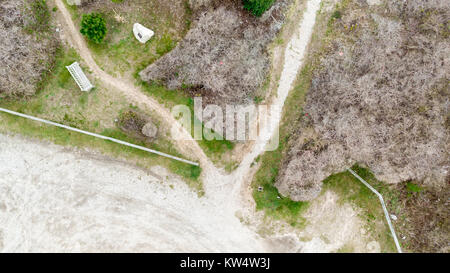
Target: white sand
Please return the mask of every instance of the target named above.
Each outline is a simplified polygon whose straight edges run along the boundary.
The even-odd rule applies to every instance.
[[[60,146],[42,143],[15,136],[0,135],[0,252],[137,252],[263,252],[267,251],[306,252],[335,251],[345,245],[353,245],[357,251],[366,251],[365,241],[361,233],[361,223],[355,211],[348,205],[338,206],[336,195],[329,193],[313,202],[310,209],[305,215],[309,224],[300,234],[292,231],[278,232],[263,238],[254,231],[256,227],[243,225],[238,219],[232,206],[225,206],[215,198],[205,197],[200,198],[180,180],[159,167],[146,171],[121,162],[84,152],[70,150]],[[300,242],[299,238],[308,238]]]
[[[70,151],[60,146],[35,142],[18,137],[0,135],[0,251],[10,252],[63,251],[197,251],[260,251],[264,249],[257,237],[241,224],[237,218],[213,205],[208,198],[200,198],[186,186],[184,182],[170,175],[162,168],[151,169],[154,175],[121,162],[112,161],[102,157],[97,158],[85,153]]]

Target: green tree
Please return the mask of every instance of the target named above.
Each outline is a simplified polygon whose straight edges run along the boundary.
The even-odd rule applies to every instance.
[[[271,7],[275,0],[243,0],[243,4],[245,9],[249,10],[254,16],[260,16],[267,10]]]
[[[107,33],[106,22],[102,15],[98,13],[92,13],[90,14],[83,14],[81,25],[81,29],[80,32],[90,40],[95,43],[100,44],[104,39]]]

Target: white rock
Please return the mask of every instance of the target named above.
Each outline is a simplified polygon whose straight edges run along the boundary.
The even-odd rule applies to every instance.
[[[146,136],[152,138],[156,137],[158,129],[157,128],[152,122],[148,122],[142,129],[142,133]]]
[[[141,43],[145,43],[150,39],[153,37],[154,33],[153,31],[149,29],[138,23],[135,23],[133,27],[133,31],[134,35],[139,42]]]

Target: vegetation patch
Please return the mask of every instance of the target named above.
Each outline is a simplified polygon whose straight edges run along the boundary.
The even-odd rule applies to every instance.
[[[190,96],[201,95],[206,102],[210,102],[222,106],[226,104],[247,104],[252,103],[256,91],[263,85],[270,66],[270,61],[267,52],[267,48],[281,28],[282,23],[285,19],[285,12],[288,5],[287,1],[277,1],[278,8],[271,11],[271,15],[266,18],[257,18],[246,13],[232,1],[214,1],[207,6],[203,12],[194,12],[195,20],[194,28],[190,30],[182,41],[172,50],[140,72],[140,77],[147,82],[159,82],[171,90],[181,90]]]
[[[21,0],[5,0],[0,2],[0,36],[2,40],[0,47],[2,54],[1,62],[4,69],[0,69],[0,99],[7,97],[17,97],[32,96],[40,87],[40,83],[45,76],[51,70],[54,63],[54,56],[59,46],[59,42],[52,30],[52,22],[46,1],[42,0],[37,1]]]
[[[434,252],[449,253],[450,249],[449,245],[450,227],[449,219],[450,211],[448,196],[450,196],[450,190],[448,186],[441,188],[434,188],[418,186],[417,182],[409,181],[409,182],[396,185],[394,189],[399,195],[399,210],[395,212],[398,217],[398,223],[395,225],[402,244],[404,252],[420,252],[427,253]]]
[[[87,1],[80,6],[67,6],[72,15],[74,21],[81,29],[84,16],[94,13],[101,14],[104,20],[107,30],[103,40],[99,43],[89,40],[88,46],[94,56],[94,59],[101,68],[113,76],[120,76],[132,79],[134,74],[137,70],[150,64],[171,50],[184,35],[188,29],[186,24],[186,20],[190,20],[191,15],[186,7],[184,2],[176,0],[162,1],[155,0],[143,1],[124,1],[96,0],[94,1]],[[132,30],[134,23],[139,23],[153,30],[155,34],[147,43],[142,44],[135,38]]]
[[[27,15],[25,26],[25,30],[31,33],[34,32],[45,32],[49,30],[51,21],[50,12],[46,2],[46,0],[34,0],[29,2],[26,8],[28,16]]]
[[[449,166],[448,154],[449,142],[447,99],[449,95],[448,81],[450,74],[443,61],[450,53],[450,47],[442,32],[442,26],[446,24],[445,16],[450,15],[450,8],[428,2],[419,3],[412,1],[402,2],[387,0],[381,5],[370,6],[360,1],[345,0],[339,3],[328,17],[328,29],[323,39],[326,46],[313,73],[311,88],[308,92],[304,110],[310,120],[295,132],[296,137],[284,162],[276,186],[284,194],[295,200],[311,200],[319,194],[323,179],[332,174],[344,170],[355,162],[368,166],[380,180],[395,183],[412,180],[428,185],[444,185],[448,180],[447,170]]]
[[[358,209],[359,215],[365,224],[365,228],[368,232],[370,237],[380,243],[382,252],[396,252],[395,244],[386,221],[385,216],[378,198],[374,193],[349,172],[344,172],[332,175],[323,181],[323,192],[330,190],[337,193],[342,203],[346,202],[355,205]],[[377,180],[369,170],[356,165],[351,168],[362,178],[378,191],[383,197],[390,213],[395,213],[399,211],[399,195],[392,186],[390,187],[386,184]]]
[[[92,13],[90,14],[83,14],[80,32],[85,36],[91,41],[98,44],[102,43],[107,33],[106,22],[102,15],[98,13]]]
[[[286,197],[283,197],[273,185],[273,180],[276,176],[277,170],[276,168],[271,168],[272,176],[266,179],[260,180],[256,183],[257,187],[253,192],[253,196],[256,203],[256,209],[265,211],[266,215],[275,219],[280,219],[285,221],[291,225],[291,226],[300,228],[304,226],[306,223],[305,219],[300,215],[308,208],[309,204],[308,202],[295,202]]]
[[[257,209],[264,210],[267,216],[274,219],[281,219],[286,221],[292,225],[299,227],[303,227],[304,221],[301,215],[309,206],[309,202],[299,202],[293,201],[279,193],[278,189],[275,186],[276,179],[282,166],[283,158],[285,157],[293,137],[293,133],[299,128],[301,123],[307,122],[308,118],[303,111],[304,101],[311,84],[312,73],[316,65],[316,60],[322,47],[320,33],[312,38],[311,48],[317,50],[310,50],[305,58],[304,65],[299,73],[294,85],[285,102],[279,128],[279,147],[274,151],[266,152],[256,158],[252,165],[257,165],[258,169],[254,177],[251,185],[253,189],[253,196],[257,205]],[[324,15],[321,14],[316,24],[316,28],[315,33],[323,29]],[[268,190],[272,193],[266,196],[257,190],[261,187]],[[276,202],[277,206],[272,206],[273,202]],[[284,202],[279,202],[281,198]],[[276,207],[276,210],[270,209]]]
[[[412,2],[398,4],[394,1],[387,1],[375,10],[385,16],[386,8],[395,14],[384,21],[371,14],[383,25],[367,24],[362,32],[359,4],[355,1],[344,0],[334,10],[325,13],[323,8],[319,14],[309,51],[306,66],[299,77],[296,89],[289,94],[283,113],[283,118],[280,127],[280,151],[268,152],[261,156],[260,165],[252,184],[256,196],[258,186],[267,183],[274,185],[276,177],[283,165],[282,161],[288,161],[297,156],[303,154],[305,150],[297,150],[292,153],[287,152],[300,142],[302,147],[320,148],[315,150],[319,155],[327,146],[317,135],[312,126],[314,122],[311,112],[320,110],[341,111],[346,113],[334,113],[333,117],[343,117],[349,113],[348,106],[333,107],[337,104],[317,104],[323,100],[329,99],[329,93],[323,98],[319,86],[320,81],[329,84],[337,73],[330,77],[319,76],[331,66],[336,65],[343,69],[355,67],[351,60],[359,62],[365,58],[363,53],[357,55],[348,53],[346,46],[357,49],[369,42],[368,36],[357,45],[355,43],[357,35],[372,35],[376,33],[383,35],[387,30],[394,31],[395,23],[390,19],[413,20],[420,19],[427,27],[418,33],[416,26],[405,24],[414,35],[433,34],[438,41],[434,44],[448,48],[441,43],[446,34],[442,31],[442,27],[431,27],[429,18],[433,18],[434,26],[441,19],[442,11],[430,10],[422,11]],[[389,212],[398,217],[393,222],[404,251],[421,252],[448,252],[448,236],[449,232],[448,217],[448,188],[432,188],[414,180],[393,185],[389,185],[376,179],[368,169],[354,166],[352,168],[382,194],[387,204]],[[382,251],[389,252],[396,250],[377,197],[358,180],[348,172],[337,171],[323,181],[322,191],[332,190],[338,193],[342,202],[348,202],[355,205],[361,213],[361,217],[365,222],[372,237],[381,243]],[[432,94],[429,98],[438,98],[446,93],[447,85],[441,83],[432,87]],[[410,111],[417,111],[412,116],[425,112],[431,115],[430,104],[426,107],[411,107]],[[311,107],[305,107],[305,96],[307,92],[317,92],[310,101]],[[367,73],[367,67],[362,66],[358,69],[351,70],[355,73]],[[379,82],[380,87],[396,81],[386,80]],[[402,15],[401,8],[411,12],[410,16]],[[445,122],[441,117],[447,116],[441,111],[436,111],[442,115],[436,119]],[[394,36],[390,35],[389,41],[379,48],[389,45]],[[304,133],[310,134],[301,141],[299,136]],[[384,77],[398,74],[383,72]],[[416,51],[411,48],[410,54],[429,51]],[[265,201],[255,196],[257,204]],[[359,120],[366,120],[360,117],[353,120],[352,125]],[[347,252],[352,250],[345,247],[339,251]],[[368,131],[352,127],[352,131]],[[408,146],[412,141],[400,140]],[[356,145],[354,149],[361,150],[361,145]],[[400,152],[395,152],[395,158],[399,158]],[[330,57],[328,65],[322,63]],[[403,104],[410,107],[414,102]],[[378,128],[380,125],[379,120],[375,119]],[[349,101],[346,97],[339,102]],[[328,155],[328,159],[335,159],[335,157]],[[423,16],[416,17],[418,11]],[[371,112],[379,112],[380,107]],[[358,77],[352,77],[352,83]],[[441,151],[449,150],[444,147]],[[331,62],[331,55],[335,61]],[[367,91],[360,92],[358,96]],[[378,158],[376,154],[372,159]],[[428,168],[436,170],[441,168]],[[427,132],[422,132],[424,137]],[[388,25],[388,21],[394,25]],[[432,161],[434,165],[439,164]]]
[[[243,0],[242,3],[243,1],[244,8],[248,10],[254,15],[259,17],[260,16],[267,10],[272,6],[275,0]]]
[[[256,160],[255,164],[260,164],[252,182],[253,194],[256,204],[257,210],[264,210],[267,215],[275,219],[282,219],[294,226],[300,227],[304,225],[304,220],[300,214],[307,209],[309,202],[296,202],[280,194],[275,186],[275,182],[282,164],[282,160],[285,155],[291,135],[291,131],[300,121],[296,115],[290,114],[301,110],[303,100],[310,84],[311,72],[311,66],[305,65],[302,69],[294,88],[287,98],[283,111],[283,117],[280,124],[279,135],[280,142],[277,150],[266,152]],[[263,191],[258,190],[262,187]]]
[[[138,138],[144,138],[145,140],[145,136],[142,134],[142,130],[146,124],[150,122],[150,119],[143,114],[138,112],[139,111],[135,110],[130,109],[132,110],[126,110],[121,112],[119,116],[118,123],[118,127],[124,132],[137,137]]]

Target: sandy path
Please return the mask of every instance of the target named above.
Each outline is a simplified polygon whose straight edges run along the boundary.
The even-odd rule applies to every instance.
[[[203,181],[206,194],[214,197],[225,206],[232,206],[236,208],[243,205],[240,201],[239,193],[244,185],[243,181],[251,179],[248,176],[251,164],[257,156],[264,152],[264,148],[277,129],[280,121],[284,102],[301,67],[307,46],[310,40],[315,22],[316,14],[320,5],[320,0],[311,0],[307,2],[307,8],[296,33],[288,43],[284,58],[284,65],[280,80],[276,98],[271,105],[275,110],[268,125],[269,129],[262,128],[264,134],[260,135],[250,151],[244,158],[237,170],[229,175],[222,170],[215,167],[205,154],[198,144],[185,129],[181,127],[168,110],[161,106],[153,99],[145,95],[137,88],[121,79],[117,79],[101,70],[95,62],[82,36],[77,30],[69,12],[61,0],[55,0],[57,6],[61,13],[70,37],[78,52],[96,76],[106,84],[110,85],[119,90],[131,101],[137,104],[143,104],[149,108],[155,110],[167,124],[177,125],[184,141],[174,141],[183,154],[194,156],[198,158],[203,169]]]
[[[228,175],[222,173],[214,169],[209,169],[205,176],[205,187],[206,193],[213,193],[216,198],[231,209],[238,210],[244,206],[250,192],[245,190],[249,185],[252,179],[251,174],[251,165],[257,156],[264,152],[266,146],[278,128],[279,123],[281,119],[284,103],[292,87],[298,73],[303,63],[303,59],[312,34],[315,23],[317,11],[319,10],[321,0],[311,0],[307,2],[307,7],[299,26],[295,34],[288,43],[284,57],[284,66],[282,71],[276,96],[271,106],[274,110],[271,113],[270,121],[266,125],[269,129],[261,128],[262,133],[258,137],[249,153],[245,155],[239,167],[232,173]],[[240,196],[242,192],[247,193],[244,197]]]
[[[262,133],[256,141],[251,152],[246,155],[238,168],[235,172],[235,180],[239,182],[234,185],[234,192],[241,190],[243,181],[248,179],[249,170],[252,163],[256,157],[264,152],[264,149],[278,128],[280,123],[284,104],[287,97],[292,88],[297,75],[302,66],[307,47],[310,41],[316,20],[316,15],[319,9],[321,0],[309,0],[307,4],[306,10],[301,21],[298,29],[287,45],[284,58],[284,66],[281,75],[277,91],[277,95],[271,106],[274,108],[268,125],[269,129],[262,129]]]
[[[92,72],[98,78],[107,86],[114,87],[111,89],[120,91],[127,99],[129,101],[136,105],[144,107],[155,111],[166,124],[175,125],[179,124],[169,111],[152,98],[146,95],[131,83],[113,77],[101,69],[94,60],[89,49],[88,48],[84,39],[76,28],[69,12],[64,4],[61,0],[55,0],[55,3],[58,8],[58,12],[60,12],[64,21],[64,28],[66,28],[69,38],[80,56]],[[180,135],[179,137],[184,140],[173,141],[183,154],[193,157],[199,160],[204,169],[213,168],[213,165],[195,140],[189,140],[193,137],[181,126],[177,126]]]

